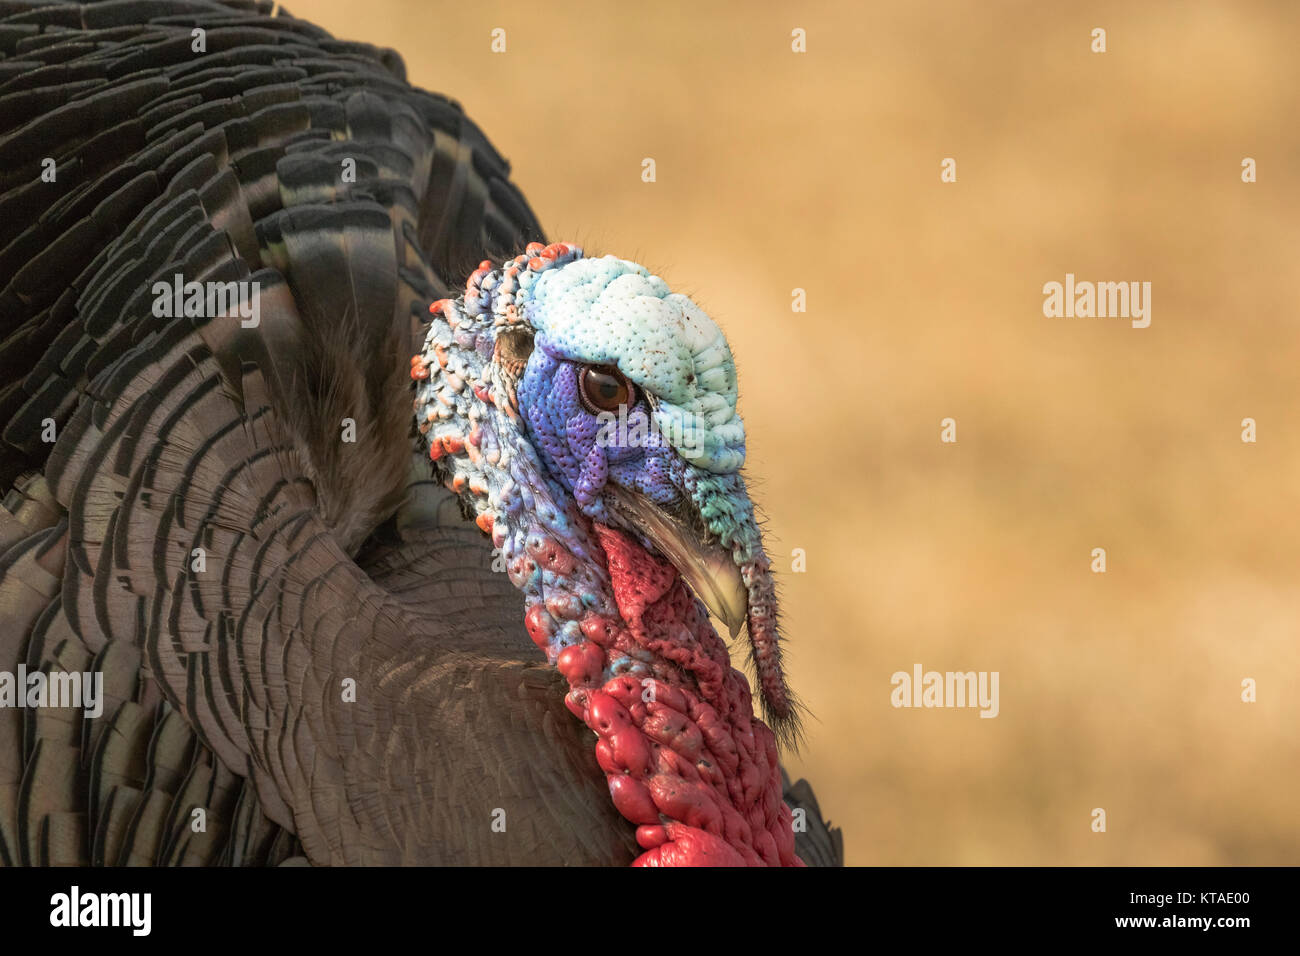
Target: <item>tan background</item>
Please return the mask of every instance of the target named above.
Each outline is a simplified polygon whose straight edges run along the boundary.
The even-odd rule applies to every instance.
[[[728,332],[740,366],[751,483],[769,518],[769,550],[785,571],[793,548],[807,549],[807,573],[782,575],[790,672],[816,718],[792,770],[810,777],[856,864],[1203,864],[1300,862],[1300,438],[1295,264],[1300,200],[1294,173],[1300,146],[1300,3],[591,3],[298,0],[289,8],[342,36],[398,48],[415,83],[457,97],[507,157],[550,236],[641,261],[696,298]],[[928,669],[1001,671],[1001,716],[981,721],[973,710],[893,710],[889,675],[919,662]],[[1041,287],[1070,271],[1080,279],[1152,282],[1152,327],[1138,331],[1121,319],[1045,319]],[[939,443],[940,419],[957,419],[958,444]],[[1109,573],[1090,573],[1091,548],[1108,549]],[[507,28],[508,53],[490,54],[490,30]],[[958,183],[940,184],[941,158],[957,159]],[[807,288],[808,313],[790,313],[791,288]],[[1259,161],[1258,184],[1239,181],[1244,156]],[[1258,420],[1259,444],[1242,444],[1240,421]],[[1242,678],[1258,680],[1259,703],[1240,702]],[[1089,52],[1094,26],[1108,30],[1108,53]],[[790,52],[791,28],[807,30],[808,53]],[[1091,808],[1107,809],[1108,833],[1091,832]],[[640,182],[645,156],[657,159],[658,182]]]

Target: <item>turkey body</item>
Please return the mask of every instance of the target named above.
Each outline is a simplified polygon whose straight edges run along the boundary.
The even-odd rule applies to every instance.
[[[270,10],[270,3],[130,0],[82,5],[0,0],[0,563],[0,671],[103,675],[100,715],[75,707],[0,705],[0,862],[7,864],[266,865],[303,857],[315,864],[623,864],[639,854],[633,828],[616,812],[592,752],[592,736],[564,707],[565,682],[522,634],[523,600],[504,574],[494,573],[488,541],[437,483],[413,439],[409,362],[424,340],[429,302],[448,296],[481,259],[515,252],[543,233],[497,152],[455,102],[408,86],[400,58]],[[808,819],[796,842],[806,863],[839,863],[843,850],[802,780],[785,795]]]

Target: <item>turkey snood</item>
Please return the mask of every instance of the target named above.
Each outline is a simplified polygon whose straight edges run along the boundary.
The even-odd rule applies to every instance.
[[[796,708],[782,675],[773,582],[750,500],[739,472],[746,450],[733,359],[722,332],[700,308],[639,265],[612,257],[586,258],[573,244],[534,245],[505,264],[481,263],[460,299],[435,301],[424,351],[412,359],[417,421],[439,477],[463,499],[497,550],[499,561],[525,597],[527,633],[568,681],[567,707],[596,734],[596,755],[617,810],[637,828],[641,864],[797,865],[790,810],[783,802],[775,733],[753,713],[749,683],[730,663],[727,647],[709,622],[706,604],[735,633],[747,624],[756,679],[768,720],[782,733],[796,733]]]

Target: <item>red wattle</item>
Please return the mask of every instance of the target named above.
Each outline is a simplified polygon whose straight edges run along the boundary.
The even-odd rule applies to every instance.
[[[641,867],[674,866],[738,867],[747,865],[745,859],[724,841],[699,829],[670,822],[664,828],[666,841],[638,857],[632,865]]]
[[[637,827],[637,840],[645,850],[635,865],[801,865],[795,854],[790,810],[783,802],[774,734],[753,713],[749,684],[730,664],[728,652],[673,566],[623,532],[597,524],[595,530],[605,557],[619,620],[587,610],[578,621],[584,640],[561,651],[556,664],[572,686],[565,703],[597,736],[597,761],[608,780],[612,800],[620,813]],[[529,608],[529,631],[538,641],[558,617],[572,618],[573,608],[557,597]],[[652,677],[622,674],[599,685],[601,670],[612,660],[648,661]],[[547,541],[529,552],[539,564],[565,565],[565,555],[549,553]]]

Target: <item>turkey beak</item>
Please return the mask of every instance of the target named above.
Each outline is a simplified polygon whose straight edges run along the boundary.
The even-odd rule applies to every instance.
[[[714,542],[708,542],[685,522],[664,510],[644,496],[612,484],[606,487],[612,492],[617,511],[654,545],[674,566],[696,595],[714,616],[724,623],[733,640],[746,622],[748,611],[748,592],[738,568],[730,553]]]

